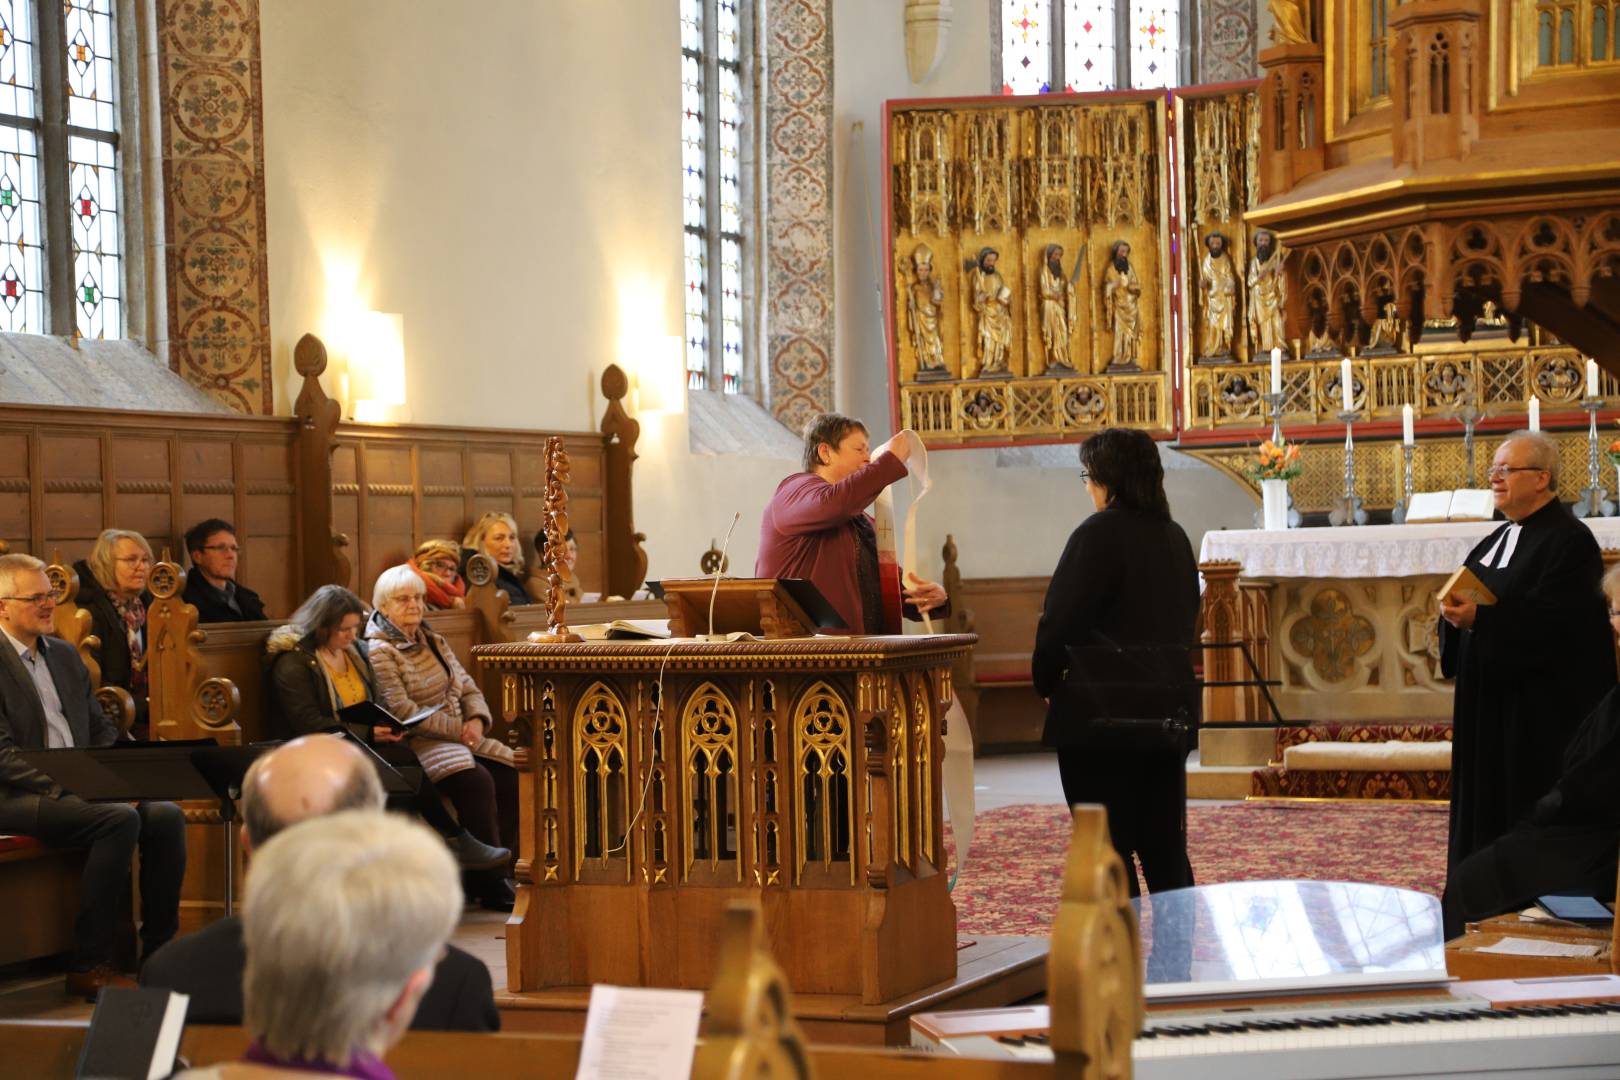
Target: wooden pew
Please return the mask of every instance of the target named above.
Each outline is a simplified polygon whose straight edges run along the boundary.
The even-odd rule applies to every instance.
[[[973,732],[975,754],[1039,748],[1046,706],[1034,692],[1030,664],[1036,630],[1050,577],[962,578],[957,565],[957,547],[948,535],[943,549],[944,565],[942,580],[953,605],[947,632],[979,635],[967,672],[956,672],[956,684]]]

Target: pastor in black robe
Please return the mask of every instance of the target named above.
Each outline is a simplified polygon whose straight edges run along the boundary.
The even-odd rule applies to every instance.
[[[1441,619],[1442,674],[1455,678],[1454,721],[1448,871],[1511,829],[1559,779],[1565,751],[1577,726],[1616,683],[1615,651],[1600,585],[1603,569],[1600,549],[1591,531],[1555,499],[1519,522],[1504,522],[1471,551],[1465,563],[1496,596],[1496,604],[1478,607],[1472,628],[1460,631]]]

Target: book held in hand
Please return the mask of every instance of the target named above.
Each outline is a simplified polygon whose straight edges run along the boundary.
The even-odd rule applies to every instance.
[[[427,707],[405,718],[399,718],[372,701],[365,700],[338,710],[337,716],[340,722],[372,728],[382,726],[388,727],[398,733],[406,733],[440,710],[438,706]]]
[[[1459,600],[1471,602],[1479,606],[1488,606],[1496,603],[1496,597],[1473,572],[1470,568],[1465,565],[1458,568],[1436,592],[1437,599],[1443,601],[1450,597],[1454,597]]]

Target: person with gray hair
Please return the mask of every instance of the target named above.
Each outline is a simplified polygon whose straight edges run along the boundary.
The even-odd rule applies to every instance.
[[[286,625],[272,632],[265,645],[268,660],[266,730],[274,739],[325,732],[342,725],[391,764],[415,769],[419,762],[390,725],[341,724],[339,710],[366,701],[380,702],[377,682],[365,642],[358,637],[367,610],[360,599],[342,586],[327,585],[317,588]],[[430,778],[406,806],[442,835],[464,869],[487,870],[504,865],[511,857],[509,848],[483,843],[450,816]]]
[[[456,867],[441,845],[423,827],[402,818],[367,810],[349,810],[305,820],[280,832],[259,851],[247,884],[243,920],[247,957],[243,981],[244,1025],[253,1040],[240,1062],[189,1071],[182,1076],[208,1079],[262,1076],[266,1070],[334,1073],[382,1080],[394,1076],[381,1059],[404,1034],[433,981],[436,961],[456,926],[463,903]]]
[[[1455,678],[1451,810],[1448,852],[1448,892],[1462,863],[1528,816],[1538,800],[1560,777],[1563,756],[1577,726],[1616,682],[1613,642],[1600,589],[1603,570],[1600,548],[1591,531],[1558,500],[1558,446],[1546,435],[1520,430],[1509,435],[1496,451],[1488,474],[1497,510],[1507,519],[1474,547],[1464,563],[1496,598],[1485,606],[1452,594],[1439,600],[1442,674]],[[1462,932],[1458,904],[1446,902],[1448,938]]]
[[[104,747],[116,742],[119,732],[95,702],[89,672],[75,648],[52,636],[55,601],[43,561],[25,554],[0,555],[0,832],[34,837],[50,847],[87,849],[79,896],[75,949],[66,983],[69,993],[94,999],[102,987],[132,985],[112,964],[120,895],[127,897],[131,860],[139,846],[143,953],[149,957],[176,933],[186,854],[183,814],[172,802],[93,803],[83,800],[22,759],[18,750]]]
[[[91,614],[93,632],[101,643],[97,655],[102,685],[120,687],[130,692],[135,702],[136,716],[130,735],[137,739],[146,739],[149,733],[149,711],[147,677],[144,663],[147,613],[152,597],[146,586],[154,561],[151,545],[139,532],[109,528],[100,533],[88,557],[73,564],[79,586],[76,603]]]
[[[248,897],[254,896],[252,883],[264,864],[255,854],[266,850],[272,839],[307,819],[357,810],[375,813],[384,807],[384,792],[373,762],[357,746],[340,736],[317,735],[293,740],[255,759],[244,779],[241,798],[243,848],[251,857]],[[235,916],[215,921],[197,932],[175,940],[154,955],[142,971],[141,984],[184,992],[191,996],[188,1023],[240,1025],[244,1017],[244,973],[247,963],[243,918]],[[495,1031],[501,1026],[486,965],[453,945],[437,963],[432,981],[410,1025],[419,1030]],[[290,909],[301,914],[305,910],[295,898]]]
[[[518,788],[512,748],[489,736],[491,711],[473,679],[463,668],[446,640],[424,622],[424,582],[407,563],[384,571],[374,585],[374,611],[365,630],[381,705],[399,717],[430,708],[438,710],[415,727],[407,743],[431,781],[453,802],[460,823],[483,843],[511,848],[517,841]],[[504,874],[490,870],[476,888],[481,905],[491,910],[510,911],[516,897]]]

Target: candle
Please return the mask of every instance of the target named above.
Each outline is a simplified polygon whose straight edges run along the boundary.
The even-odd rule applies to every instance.
[[[1586,362],[1586,397],[1597,397],[1599,392],[1598,367],[1594,359],[1588,358]]]
[[[1341,381],[1343,405],[1343,411],[1347,413],[1353,411],[1353,387],[1351,362],[1349,358],[1344,358],[1341,362]]]
[[[1403,445],[1408,446],[1414,445],[1414,414],[1411,404],[1404,404],[1402,409]]]
[[[1531,432],[1538,432],[1541,430],[1539,397],[1533,396],[1528,407],[1528,427]]]
[[[1282,351],[1280,347],[1273,347],[1270,356],[1271,394],[1282,393],[1282,369],[1281,365]]]

